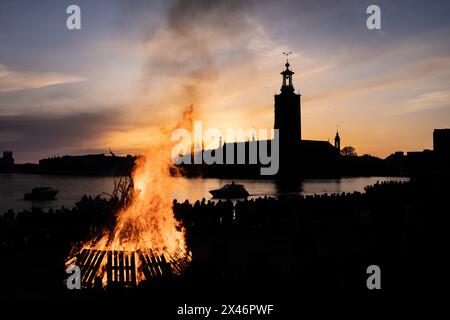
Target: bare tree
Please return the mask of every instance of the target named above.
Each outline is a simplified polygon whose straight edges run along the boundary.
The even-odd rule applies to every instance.
[[[345,147],[341,150],[341,154],[344,156],[357,156],[357,154],[355,148],[351,146],[347,146]]]
[[[123,176],[116,178],[115,176],[114,181],[114,187],[113,191],[111,195],[111,198],[117,200],[120,206],[120,207],[124,208],[128,207],[132,200],[134,188],[134,184],[132,179],[131,176]]]

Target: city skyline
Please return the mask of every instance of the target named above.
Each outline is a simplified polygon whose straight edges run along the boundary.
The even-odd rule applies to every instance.
[[[17,162],[32,162],[54,155],[107,152],[110,147],[115,153],[138,153],[147,147],[160,126],[171,125],[186,106],[194,105],[194,119],[202,120],[207,127],[226,128],[273,128],[273,95],[280,90],[284,51],[293,51],[289,59],[295,72],[294,88],[302,94],[302,133],[304,139],[333,141],[338,122],[342,146],[353,145],[359,154],[367,153],[383,158],[396,151],[419,151],[432,148],[432,129],[448,127],[450,118],[450,45],[447,39],[450,26],[447,16],[450,5],[442,1],[427,3],[401,1],[394,3],[379,1],[382,12],[382,30],[368,30],[365,25],[367,1],[326,1],[318,6],[312,1],[259,2],[219,1],[209,5],[206,1],[136,2],[128,4],[118,1],[77,1],[82,13],[82,30],[70,31],[65,28],[66,8],[71,3],[64,1],[42,1],[38,3],[11,0],[0,3],[0,149],[13,150]]]

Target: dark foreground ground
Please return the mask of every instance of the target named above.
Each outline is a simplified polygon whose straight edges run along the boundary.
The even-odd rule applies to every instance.
[[[354,296],[370,300],[385,297],[433,295],[435,289],[442,287],[448,269],[443,262],[448,254],[447,241],[450,195],[446,177],[414,179],[410,182],[378,184],[367,188],[366,193],[282,198],[263,198],[252,201],[238,202],[234,207],[231,202],[207,203],[174,203],[174,214],[186,229],[187,242],[194,261],[182,277],[162,278],[135,289],[109,289],[67,290],[64,281],[67,276],[64,269],[64,262],[74,242],[89,239],[95,231],[111,221],[117,204],[113,201],[85,198],[72,210],[65,209],[45,212],[35,209],[29,212],[7,212],[0,220],[0,300],[61,300],[68,302],[114,305],[115,301],[126,305],[130,302],[141,302],[153,312],[162,311],[175,317],[178,306],[210,305],[221,311],[221,304],[274,304],[277,313],[295,312],[306,299],[320,301],[326,297],[339,298]],[[370,265],[378,265],[381,270],[381,290],[368,290],[366,269]]]

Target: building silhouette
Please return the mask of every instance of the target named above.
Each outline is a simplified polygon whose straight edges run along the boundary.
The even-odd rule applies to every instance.
[[[387,165],[394,171],[403,174],[418,176],[429,175],[440,176],[442,177],[450,174],[448,163],[450,163],[450,129],[434,129],[433,134],[433,150],[425,149],[421,151],[409,151],[405,153],[401,151],[396,152],[390,155],[386,159]]]
[[[286,69],[281,72],[282,80],[281,92],[274,96],[275,101],[274,110],[275,117],[274,118],[274,129],[278,129],[280,132],[280,145],[287,146],[300,140],[301,140],[301,95],[296,93],[293,84],[293,78],[294,72],[289,69],[290,65],[288,60],[285,65]]]
[[[130,155],[124,156],[117,156],[110,151],[110,156],[103,154],[92,154],[76,156],[67,155],[38,160],[40,161],[37,169],[39,173],[54,174],[72,174],[95,175],[130,175],[136,157]]]
[[[433,149],[436,153],[449,154],[450,154],[450,129],[446,128],[448,129],[434,129],[433,136]]]
[[[274,129],[278,129],[279,137],[279,168],[277,176],[282,177],[326,177],[339,175],[338,164],[340,157],[340,138],[337,132],[335,147],[329,141],[307,140],[302,140],[301,123],[301,94],[295,92],[293,81],[294,72],[290,68],[290,64],[287,60],[284,69],[281,73],[282,77],[280,92],[274,95]],[[219,148],[208,152],[223,154],[224,159],[234,159],[233,164],[224,163],[211,165],[194,165],[182,166],[187,169],[186,173],[195,175],[200,172],[204,176],[231,177],[256,177],[260,175],[260,167],[265,165],[259,162],[252,161],[249,156],[251,149],[256,150],[259,155],[260,142],[265,142],[271,155],[271,140],[255,140],[254,136],[246,142],[224,142],[220,139]],[[237,159],[238,149],[245,150],[246,157]],[[192,165],[194,157],[194,147],[192,146],[190,155]],[[202,148],[202,153],[207,151]]]
[[[3,151],[3,155],[1,159],[0,157],[0,172],[10,172],[12,171],[14,167],[14,163],[13,152],[11,151]]]
[[[302,140],[301,123],[301,93],[295,93],[293,78],[294,72],[290,69],[290,61],[286,61],[285,68],[281,73],[282,77],[282,84],[280,89],[280,93],[274,96],[274,111],[275,115],[274,128],[279,130],[280,146],[280,175],[284,176],[288,176],[293,174],[303,176],[310,176],[333,175],[337,173],[337,163],[340,153],[340,138],[337,132],[335,140],[338,147],[331,145],[328,141],[306,140]]]

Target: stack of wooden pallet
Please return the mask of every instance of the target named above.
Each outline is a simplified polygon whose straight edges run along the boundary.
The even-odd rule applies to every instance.
[[[165,276],[179,275],[186,269],[189,263],[189,258],[184,255],[180,249],[171,254],[167,253],[159,255],[150,250],[131,252],[105,250],[83,249],[77,256],[75,264],[80,267],[81,273],[81,283],[83,288],[90,288],[103,286],[103,280],[106,271],[107,288],[118,288],[137,287],[137,273],[142,273],[144,277],[138,277],[144,281]],[[138,257],[140,263],[136,264],[136,256]]]

